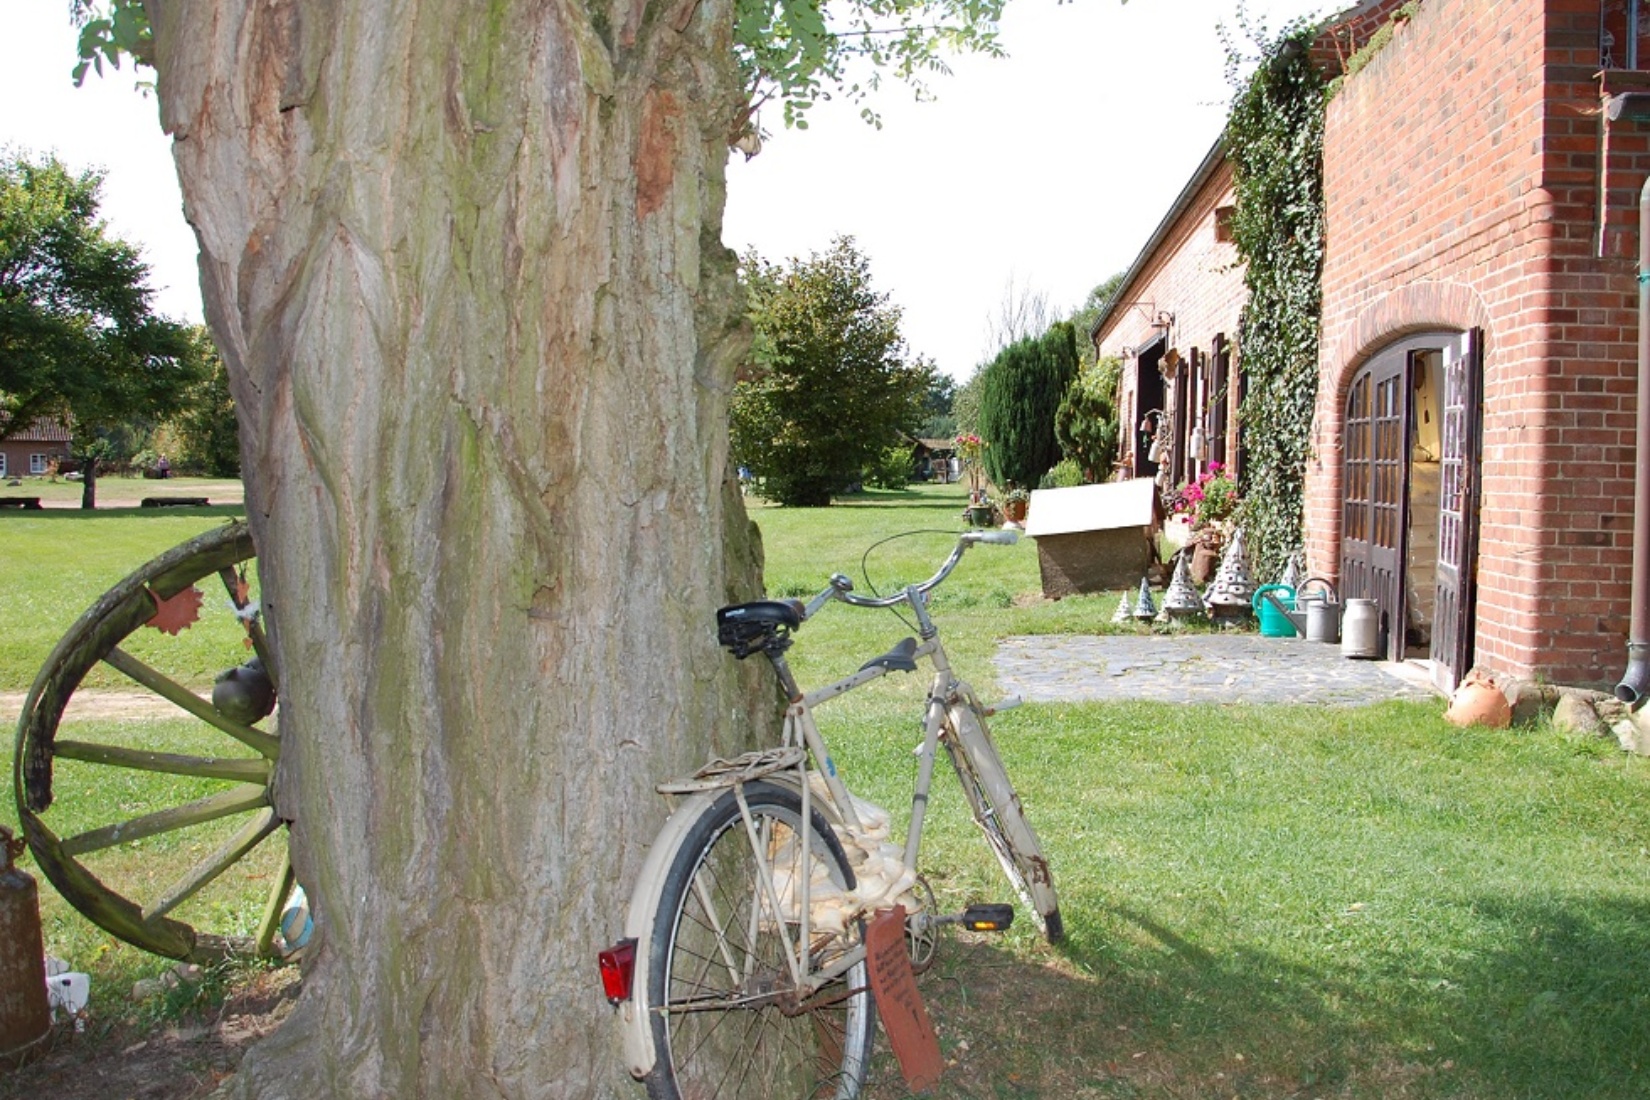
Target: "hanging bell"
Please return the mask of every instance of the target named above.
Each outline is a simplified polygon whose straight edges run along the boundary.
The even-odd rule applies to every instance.
[[[0,824],[0,1064],[12,1068],[40,1049],[39,1045],[49,1034],[51,1021],[47,988],[37,886],[32,877],[15,867],[13,862],[26,847],[6,826]]]
[[[214,683],[212,697],[213,707],[230,720],[249,726],[270,714],[274,710],[276,693],[273,682],[259,658],[253,657],[244,664],[221,673]]]

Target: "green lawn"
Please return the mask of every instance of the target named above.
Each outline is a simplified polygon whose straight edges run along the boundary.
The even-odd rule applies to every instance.
[[[954,937],[921,985],[951,1064],[939,1095],[964,1098],[1435,1098],[1643,1097],[1650,1034],[1650,763],[1544,726],[1462,732],[1441,722],[1442,701],[1347,710],[1280,706],[1026,705],[996,719],[997,741],[1053,866],[1069,939],[1052,949],[1019,925],[1003,938]],[[24,683],[70,619],[118,575],[220,518],[131,514],[76,519],[0,517],[0,687]],[[940,531],[878,546],[864,564],[879,591],[928,575],[961,529],[962,493],[954,486],[864,495],[818,511],[750,505],[764,536],[770,593],[811,596],[838,570],[867,590],[860,557],[877,540],[915,528]],[[1034,545],[971,549],[933,608],[960,670],[990,699],[993,641],[1009,633],[1104,632],[1117,596],[1041,602]],[[820,712],[840,768],[855,791],[904,814],[923,684],[893,675]],[[951,779],[938,777],[925,855],[932,884],[944,906],[1011,898]],[[833,606],[798,632],[791,662],[806,685],[848,672],[910,631],[890,614]],[[48,938],[110,989],[148,964],[77,925],[47,889]],[[872,1098],[903,1097],[897,1073],[880,1042]],[[217,900],[225,923],[248,919],[231,901]]]

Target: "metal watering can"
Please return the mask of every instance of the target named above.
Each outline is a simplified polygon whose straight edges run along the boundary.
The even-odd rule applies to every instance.
[[[1341,607],[1334,586],[1324,578],[1311,577],[1297,589],[1281,584],[1263,585],[1256,590],[1253,600],[1262,636],[1292,637],[1298,634],[1310,641],[1332,643],[1339,642]],[[1305,594],[1307,587],[1314,584],[1322,586],[1324,591]]]
[[[1297,593],[1296,608],[1303,610],[1304,623],[1300,627],[1307,641],[1335,644],[1340,640],[1342,608],[1335,587],[1325,578],[1311,577],[1301,585]],[[1315,584],[1321,586],[1322,590],[1305,596],[1306,587]]]

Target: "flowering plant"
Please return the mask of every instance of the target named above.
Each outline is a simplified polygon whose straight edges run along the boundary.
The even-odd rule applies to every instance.
[[[1171,512],[1176,515],[1187,515],[1195,529],[1230,520],[1240,501],[1236,483],[1219,462],[1209,464],[1205,472],[1194,481],[1181,485],[1171,500]]]
[[[955,449],[960,460],[968,467],[971,490],[977,494],[980,488],[980,477],[983,452],[988,445],[979,435],[970,432],[958,434],[955,438]]]

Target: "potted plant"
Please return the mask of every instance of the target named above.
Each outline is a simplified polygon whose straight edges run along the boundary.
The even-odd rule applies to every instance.
[[[1231,536],[1240,499],[1236,483],[1220,462],[1212,462],[1198,478],[1181,486],[1170,499],[1170,514],[1188,516],[1191,537],[1189,543],[1194,549],[1190,568],[1194,582],[1205,583],[1212,577],[1226,543]]]
[[[999,506],[1006,521],[1016,524],[1024,524],[1029,508],[1029,492],[1022,488],[1012,488],[1000,499]]]

